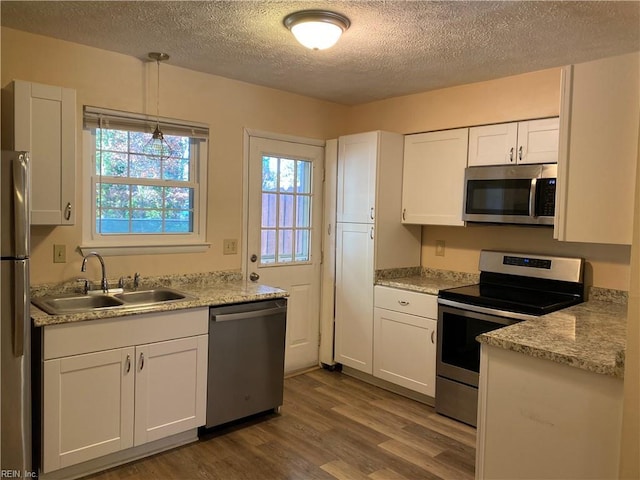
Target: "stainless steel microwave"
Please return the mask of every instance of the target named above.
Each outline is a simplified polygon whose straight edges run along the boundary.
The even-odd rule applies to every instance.
[[[555,212],[557,164],[538,164],[531,165],[480,166],[465,168],[465,182],[463,220],[470,222],[481,222],[515,224],[553,225]]]

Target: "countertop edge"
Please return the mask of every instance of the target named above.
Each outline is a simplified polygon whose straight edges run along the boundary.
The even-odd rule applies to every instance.
[[[522,342],[518,342],[502,339],[496,339],[486,334],[481,334],[476,338],[479,343],[526,355],[535,358],[551,361],[555,363],[565,365],[598,374],[616,377],[622,379],[624,378],[624,365],[620,366],[616,365],[606,365],[574,356],[523,344]],[[620,352],[616,352],[617,357]]]

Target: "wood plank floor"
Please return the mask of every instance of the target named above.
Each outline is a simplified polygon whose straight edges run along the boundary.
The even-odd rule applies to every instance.
[[[88,477],[92,480],[201,479],[247,480],[260,479],[343,479],[347,480],[446,479],[472,479],[474,475],[475,445],[475,429],[436,414],[432,408],[386,391],[339,373],[319,369],[286,379],[284,400],[281,415],[267,414],[243,423],[208,433],[197,442]]]

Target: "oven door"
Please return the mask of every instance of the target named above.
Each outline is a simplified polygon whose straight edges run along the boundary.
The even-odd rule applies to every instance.
[[[518,322],[519,320],[497,316],[470,310],[475,307],[461,303],[446,301],[450,304],[458,304],[458,306],[438,304],[438,335],[436,372],[437,376],[442,377],[477,388],[479,379],[480,345],[476,339],[478,335],[510,325]],[[484,310],[488,309],[480,307]]]

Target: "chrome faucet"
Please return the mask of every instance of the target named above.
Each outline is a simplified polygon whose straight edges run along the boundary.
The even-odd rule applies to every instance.
[[[93,256],[97,257],[101,264],[102,273],[101,286],[104,293],[107,293],[109,288],[108,283],[106,276],[106,271],[105,264],[104,260],[100,254],[96,252],[90,252],[85,256],[84,256],[81,268],[81,272],[86,272],[86,264],[89,257]]]

